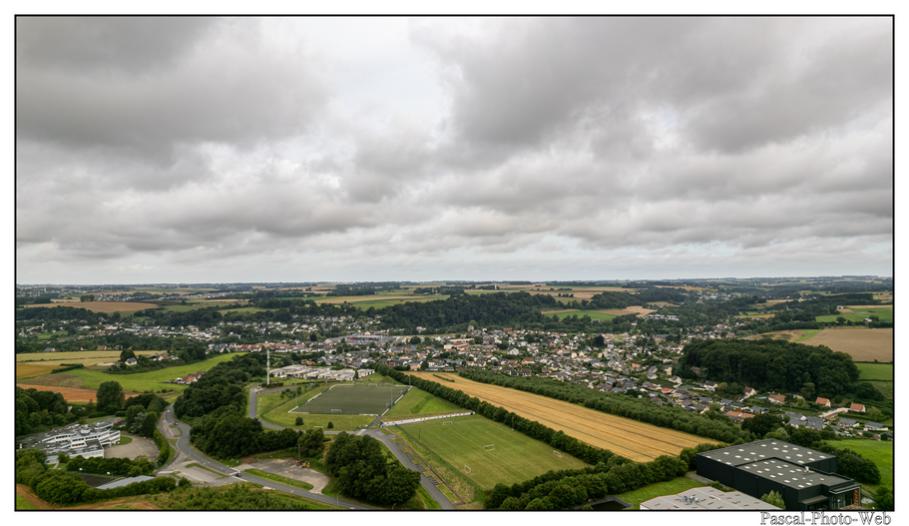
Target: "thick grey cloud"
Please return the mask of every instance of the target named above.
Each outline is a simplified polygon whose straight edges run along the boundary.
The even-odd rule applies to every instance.
[[[892,32],[888,18],[561,18],[471,19],[19,18],[17,22],[17,240],[20,280],[27,282],[482,278],[543,279],[864,273],[890,273],[892,241]]]

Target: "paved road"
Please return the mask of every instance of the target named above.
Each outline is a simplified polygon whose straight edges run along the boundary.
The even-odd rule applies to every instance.
[[[258,386],[254,386],[249,390],[248,405],[248,417],[255,419],[257,418],[256,412],[257,410],[257,397],[259,392],[267,390]],[[259,419],[260,422],[265,429],[278,430],[284,429],[284,427],[267,421],[263,419]],[[273,388],[277,390],[281,388]]]
[[[452,510],[456,508],[451,501],[438,489],[433,480],[423,474],[421,468],[413,462],[411,458],[406,455],[389,435],[387,435],[376,429],[366,431],[366,434],[382,442],[397,458],[403,465],[409,469],[420,473],[420,484],[440,506],[444,510]]]
[[[242,472],[221,463],[200,451],[190,443],[190,426],[177,419],[173,413],[173,406],[169,406],[159,422],[159,427],[166,437],[176,437],[176,449],[178,454],[186,457],[206,468],[226,476],[232,476],[256,484],[273,488],[280,491],[327,504],[345,507],[349,509],[376,510],[381,508],[343,498],[328,496],[307,491],[303,489]]]

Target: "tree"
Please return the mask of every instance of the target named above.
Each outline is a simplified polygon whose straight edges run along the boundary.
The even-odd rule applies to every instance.
[[[891,511],[894,509],[894,502],[893,491],[889,488],[885,486],[881,486],[876,493],[875,498],[876,508],[880,510]]]
[[[304,421],[302,417],[298,416],[295,420],[295,424],[296,426],[300,426],[304,424]]]
[[[119,360],[122,363],[126,362],[129,359],[136,359],[136,355],[135,354],[132,350],[127,349],[122,351],[121,351],[120,355]]]
[[[333,429],[334,427],[333,422],[329,421],[327,424],[327,429]]]
[[[758,437],[762,437],[778,428],[782,427],[783,421],[781,417],[775,414],[765,413],[766,414],[757,415],[747,420],[742,423],[742,428],[753,433]]]
[[[761,500],[767,503],[782,509],[786,509],[785,502],[781,494],[775,490],[761,496]]]
[[[98,411],[102,413],[111,414],[121,410],[123,405],[124,399],[123,389],[117,381],[109,381],[100,384],[96,394],[97,406]]]
[[[305,457],[316,457],[321,455],[324,449],[324,445],[325,439],[324,434],[321,429],[310,429],[301,434],[298,439],[298,446],[301,455]]]
[[[605,339],[602,334],[599,334],[593,338],[593,346],[598,348],[602,348],[605,347]]]

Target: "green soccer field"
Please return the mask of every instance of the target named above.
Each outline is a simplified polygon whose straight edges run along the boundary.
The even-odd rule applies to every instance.
[[[527,480],[551,470],[572,469],[583,467],[584,463],[539,441],[532,439],[505,426],[478,415],[474,415],[386,428],[405,439],[423,459],[429,462],[435,473],[460,494],[464,492],[464,480],[478,491],[489,490],[498,483],[511,484]],[[468,495],[465,500],[470,500],[473,495]]]
[[[407,386],[383,383],[336,384],[298,407],[293,412],[323,414],[360,415],[378,415],[394,404],[406,390]]]

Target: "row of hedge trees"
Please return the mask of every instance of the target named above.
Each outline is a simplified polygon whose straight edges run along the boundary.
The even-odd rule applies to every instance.
[[[595,464],[609,461],[615,454],[610,451],[591,446],[559,431],[554,430],[535,421],[523,417],[466,394],[459,390],[450,388],[435,382],[410,376],[379,363],[376,368],[377,372],[391,377],[403,383],[408,383],[439,397],[484,416],[552,446],[590,464]]]
[[[749,435],[728,419],[717,419],[693,413],[677,407],[669,406],[660,406],[648,401],[621,395],[610,394],[583,386],[548,378],[511,376],[473,369],[458,372],[461,376],[473,380],[517,389],[581,405],[599,411],[726,442],[734,442],[748,439]]]
[[[669,480],[684,475],[688,469],[688,463],[679,457],[661,456],[648,463],[638,463],[627,461],[610,461],[589,469],[547,473],[532,480],[510,486],[499,484],[489,493],[484,504],[487,509],[520,510],[560,510],[589,507],[589,501],[599,499],[611,494],[621,493],[655,483]]]

